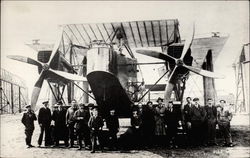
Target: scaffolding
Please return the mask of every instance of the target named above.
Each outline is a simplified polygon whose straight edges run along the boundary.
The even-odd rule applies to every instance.
[[[6,70],[1,68],[0,85],[0,114],[12,114],[21,113],[27,103],[28,99],[28,90],[24,80],[17,76],[11,73]]]
[[[236,92],[235,109],[235,113],[250,113],[249,108],[249,73],[250,69],[249,56],[249,48],[250,44],[248,43],[249,44],[244,44],[238,61],[236,64],[233,64],[233,67],[235,71],[236,85]]]

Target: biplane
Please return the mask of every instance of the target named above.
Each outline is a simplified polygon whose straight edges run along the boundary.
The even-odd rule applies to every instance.
[[[203,66],[209,58],[209,63],[218,56],[228,37],[214,37],[199,39],[194,39],[194,33],[195,29],[190,30],[190,36],[183,42],[181,39],[179,31],[179,24],[177,19],[165,20],[139,21],[106,23],[84,24],[69,24],[61,26],[62,30],[57,42],[54,46],[53,50],[38,51],[38,61],[30,58],[19,56],[9,56],[9,58],[38,66],[40,77],[36,83],[32,93],[31,104],[35,107],[44,78],[49,82],[56,83],[64,87],[68,85],[68,97],[69,103],[73,96],[74,89],[71,85],[75,85],[85,93],[85,102],[88,102],[88,97],[94,99],[100,108],[102,115],[105,116],[110,108],[115,108],[117,113],[121,117],[130,117],[131,109],[132,105],[136,102],[140,102],[146,94],[156,86],[159,81],[163,76],[168,75],[168,82],[165,89],[165,102],[169,100],[173,91],[175,92],[175,100],[182,101],[185,86],[185,82],[188,77],[190,71],[194,72],[207,78],[217,78],[222,77],[218,74],[214,73],[212,68]],[[140,70],[140,66],[146,63],[139,63],[134,54],[135,48],[137,53],[164,60],[161,62],[152,64],[162,64],[166,67],[166,71],[162,75],[152,86],[145,90],[145,84],[142,77],[140,81],[138,74]],[[153,47],[160,47],[163,52],[157,52],[149,49]],[[76,84],[83,81],[82,85]],[[62,99],[62,97],[57,97],[57,99]]]

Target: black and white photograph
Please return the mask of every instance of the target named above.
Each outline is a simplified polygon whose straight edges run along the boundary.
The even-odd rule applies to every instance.
[[[92,158],[129,158],[166,158],[170,157],[225,158],[243,158],[250,157],[250,82],[249,1],[14,1],[2,0],[1,5],[1,68],[0,83],[0,158],[7,158]]]

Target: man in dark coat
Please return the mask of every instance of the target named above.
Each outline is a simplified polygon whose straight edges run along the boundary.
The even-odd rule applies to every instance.
[[[119,130],[119,122],[118,117],[115,113],[115,109],[112,109],[110,110],[110,114],[111,115],[107,116],[106,120],[106,124],[109,131],[110,143],[110,148],[117,148],[117,134]]]
[[[166,118],[167,130],[167,134],[169,139],[169,143],[171,148],[175,148],[179,147],[177,146],[175,141],[177,132],[178,122],[180,121],[181,115],[180,111],[175,107],[173,106],[173,102],[171,101],[169,101],[168,107],[166,113]]]
[[[79,109],[75,112],[74,117],[76,121],[76,131],[78,139],[79,147],[78,151],[82,149],[82,141],[84,137],[84,140],[85,148],[88,149],[90,148],[90,138],[89,134],[90,134],[88,126],[88,123],[90,116],[88,109],[86,109],[84,104],[80,104],[79,107]]]
[[[148,104],[142,106],[142,111],[141,115],[142,123],[141,127],[142,133],[142,140],[144,144],[143,145],[147,147],[148,146],[152,146],[153,144],[153,139],[155,127],[155,120],[154,116],[153,103],[150,101],[146,103]],[[146,138],[148,139],[145,139]]]
[[[66,147],[68,147],[68,132],[66,124],[66,111],[64,108],[63,110],[62,103],[60,102],[57,103],[58,109],[58,110],[53,111],[52,118],[52,119],[55,123],[54,131],[55,141],[55,146],[58,146],[59,144],[59,140],[62,138],[64,141]]]
[[[44,101],[46,102],[43,102],[44,107],[41,107],[38,114],[38,121],[40,128],[41,132],[40,130],[40,135],[38,141],[39,148],[41,146],[43,138],[44,132],[45,134],[45,146],[48,146],[52,144],[51,139],[50,129],[51,119],[51,111],[48,107],[48,101]]]
[[[70,141],[70,147],[71,149],[74,145],[74,127],[75,123],[74,114],[77,109],[77,104],[75,100],[72,100],[71,105],[70,109],[69,107],[66,113],[66,124],[68,128]]]
[[[94,107],[94,109],[92,111],[92,115],[89,120],[88,125],[91,130],[91,137],[92,145],[92,149],[91,153],[95,153],[97,140],[99,141],[100,148],[102,148],[102,145],[100,141],[101,134],[102,128],[104,124],[103,125],[103,120],[101,116],[98,115],[98,111],[96,107]]]
[[[34,125],[34,121],[38,119],[37,118],[35,114],[31,109],[31,107],[32,106],[28,105],[26,106],[27,110],[23,115],[21,121],[24,124],[25,128],[25,133],[26,137],[25,139],[27,147],[28,148],[33,147],[35,146],[31,145],[31,141],[34,129],[35,129]]]
[[[190,114],[191,118],[191,129],[192,141],[193,145],[202,145],[203,143],[203,126],[205,119],[206,115],[206,111],[205,111],[204,107],[203,107],[199,104],[199,100],[198,98],[194,98],[193,101],[194,101],[194,105],[191,106]]]
[[[207,113],[206,118],[205,125],[206,123],[206,135],[205,140],[208,146],[209,145],[217,145],[216,142],[216,130],[217,114],[217,110],[215,106],[213,105],[213,101],[210,97],[207,101],[208,101],[208,103],[205,107],[206,113]]]
[[[186,99],[187,103],[184,105],[183,114],[184,125],[185,125],[184,127],[187,134],[187,144],[190,145],[191,141],[191,118],[190,114],[192,103],[191,97],[187,97]]]

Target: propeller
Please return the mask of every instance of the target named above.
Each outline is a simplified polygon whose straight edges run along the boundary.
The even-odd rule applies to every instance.
[[[179,67],[184,67],[190,71],[191,71],[199,75],[211,78],[224,78],[224,76],[216,73],[214,72],[204,70],[200,68],[192,67],[194,66],[189,66],[184,63],[184,58],[187,53],[189,50],[192,44],[195,32],[195,25],[193,25],[193,29],[192,30],[185,41],[185,42],[180,58],[175,58],[167,54],[164,54],[160,52],[149,50],[137,50],[136,52],[140,54],[146,55],[152,57],[164,60],[168,62],[174,61],[175,62],[175,66],[171,73],[170,73],[167,85],[165,89],[164,99],[166,104],[167,106],[167,104],[170,99],[174,85],[172,81],[174,75]]]
[[[28,57],[21,56],[17,55],[11,55],[7,56],[8,58],[22,62],[34,65],[38,66],[42,66],[43,64],[41,62]]]
[[[49,60],[47,63],[43,63],[41,62],[28,57],[19,56],[15,55],[7,56],[8,58],[22,62],[42,67],[42,70],[38,79],[35,84],[32,92],[31,101],[31,105],[32,109],[34,109],[36,105],[44,80],[47,76],[48,72],[51,73],[55,74],[67,80],[80,81],[87,81],[87,79],[85,77],[74,74],[69,73],[67,72],[55,70],[50,67],[52,62],[55,57],[59,47],[62,36],[62,30],[63,32],[62,28],[61,31],[58,37],[57,38],[56,44],[55,44]]]

